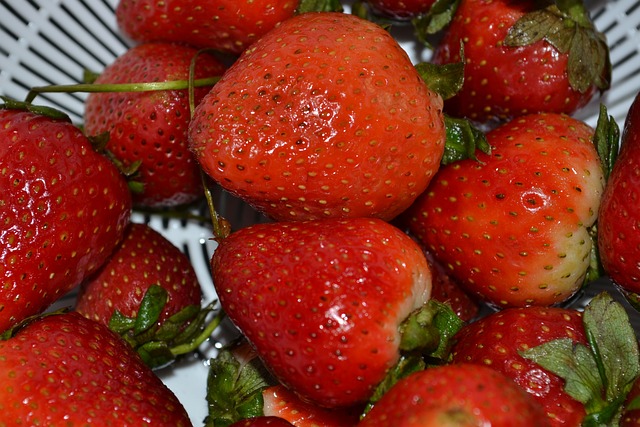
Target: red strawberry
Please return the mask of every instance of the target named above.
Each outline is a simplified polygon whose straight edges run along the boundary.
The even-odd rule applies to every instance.
[[[438,167],[444,150],[444,126],[441,97],[429,90],[398,43],[381,27],[352,15],[335,13],[304,13],[288,20],[259,40],[235,62],[197,108],[189,130],[191,146],[204,170],[223,187],[274,219],[295,220],[369,216],[390,219],[402,212],[425,188]]]
[[[299,0],[257,0],[245,1],[229,0],[201,1],[196,4],[185,0],[165,0],[161,2],[150,2],[142,0],[120,0],[116,9],[116,16],[119,27],[124,34],[138,42],[165,41],[186,43],[201,48],[211,48],[234,54],[240,53],[268,31],[293,15],[299,4]]]
[[[551,424],[557,426],[616,425],[624,408],[623,403],[629,394],[633,384],[640,375],[640,352],[636,335],[624,307],[604,291],[596,296],[586,306],[582,315],[574,310],[538,307],[512,308],[493,314],[467,326],[458,332],[452,353],[454,363],[475,363],[495,369],[512,379],[535,398],[543,406]]]
[[[299,396],[273,380],[258,357],[255,351],[246,340],[240,339],[231,346],[224,348],[210,364],[207,385],[207,397],[209,412],[205,421],[206,425],[226,425],[246,419],[254,420],[258,422],[275,417],[289,422],[298,427],[351,427],[356,425],[363,406],[335,409],[327,409],[301,400]]]
[[[277,417],[273,416],[260,416],[256,417],[245,419],[238,421],[230,425],[230,427],[293,427],[294,425],[282,418]]]
[[[460,46],[464,43],[465,82],[456,96],[446,103],[445,111],[455,116],[463,116],[479,122],[508,119],[519,115],[540,112],[548,112],[572,114],[589,102],[597,90],[603,91],[609,88],[611,68],[604,36],[596,32],[583,5],[579,2],[566,2],[572,7],[564,9],[562,2],[462,0],[434,53],[434,62],[441,64],[461,61]]]
[[[466,322],[474,320],[478,315],[480,311],[480,303],[466,292],[456,281],[451,278],[444,267],[432,257],[431,253],[425,252],[428,261],[431,268],[433,278],[432,289],[432,299],[448,304],[460,319]]]
[[[556,375],[540,367],[536,363],[521,356],[519,352],[559,338],[569,338],[572,342],[586,344],[586,339],[581,314],[574,310],[559,308],[527,307],[525,308],[511,308],[488,315],[462,328],[455,337],[456,343],[452,349],[453,363],[471,363],[485,365],[503,373],[529,393],[543,406],[551,424],[555,426],[579,426],[586,414],[583,404],[574,399],[564,391],[564,381]]]
[[[88,135],[99,135],[108,131],[109,137],[106,147],[126,168],[141,161],[136,179],[144,185],[143,192],[134,194],[134,204],[149,207],[168,207],[189,203],[201,197],[202,193],[200,168],[187,147],[187,129],[190,118],[189,101],[186,90],[164,90],[158,91],[92,93],[88,96],[85,106],[85,130]],[[96,84],[115,84],[188,80],[190,63],[197,53],[195,49],[176,44],[162,43],[148,43],[131,48],[109,65],[95,81]],[[207,78],[221,75],[225,69],[221,62],[209,55],[198,55],[196,65],[195,78]],[[208,91],[209,86],[195,89],[196,104]]]
[[[598,223],[598,238],[599,252],[602,264],[606,272],[623,291],[628,298],[636,307],[640,306],[640,242],[640,95],[639,93],[632,104],[627,116],[623,131],[619,156],[615,162],[604,191],[600,208]]]
[[[431,277],[425,257],[417,244],[404,233],[387,223],[377,219],[354,219],[260,224],[243,228],[222,239],[212,258],[212,270],[215,286],[223,309],[252,344],[270,371],[284,384],[305,400],[324,406],[349,406],[366,401],[387,372],[399,359],[400,334],[398,326],[415,309],[422,306],[430,297]]]
[[[191,426],[187,413],[176,397],[119,337],[102,325],[87,319],[76,313],[52,314],[27,322],[0,341],[0,403],[3,425],[104,425],[133,426],[147,425],[166,426]]]
[[[101,269],[81,285],[75,310],[89,318],[111,327],[139,350],[145,361],[154,368],[167,363],[176,357],[174,346],[183,344],[201,332],[197,324],[203,325],[208,310],[201,310],[202,292],[194,269],[186,255],[160,234],[147,225],[131,223],[125,234],[125,239]]]
[[[360,422],[359,427],[383,427],[387,426],[400,427],[488,426],[497,427],[531,427],[549,425],[541,408],[533,399],[503,374],[486,367],[468,364],[456,364],[431,368],[411,374],[395,384]]]
[[[322,408],[307,402],[302,401],[296,394],[281,385],[275,385],[266,388],[262,393],[264,404],[264,410],[265,415],[276,416],[287,420],[297,427],[315,427],[319,426],[328,427],[352,427],[358,424],[360,412],[358,407],[343,409],[330,409]]]
[[[533,114],[516,119],[489,132],[486,136],[493,150],[490,155],[479,153],[478,160],[464,160],[441,167],[429,188],[407,212],[406,217],[412,232],[421,239],[434,256],[464,288],[496,306],[552,305],[567,300],[582,286],[589,266],[592,247],[589,228],[595,222],[604,183],[603,172],[595,146],[591,141],[593,130],[584,123],[566,116],[553,114]]]
[[[67,120],[53,118],[21,110],[0,109],[0,186],[0,333],[21,320],[44,310],[101,266],[121,240],[130,216],[131,198],[124,178],[109,160],[95,152],[82,132]]]
[[[634,382],[625,402],[622,414],[620,420],[620,427],[636,427],[640,425],[640,407],[638,407],[638,403],[640,403],[640,377],[634,381]]]

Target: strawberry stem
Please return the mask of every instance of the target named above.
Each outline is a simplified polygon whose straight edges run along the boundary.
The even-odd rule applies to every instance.
[[[178,356],[183,354],[187,354],[196,350],[205,340],[209,338],[214,331],[220,324],[225,317],[224,311],[220,310],[212,320],[202,331],[199,335],[190,340],[189,342],[181,344],[171,348],[171,352],[174,356]]]
[[[80,92],[93,93],[116,92],[139,92],[152,91],[175,90],[189,89],[189,80],[173,80],[162,82],[151,82],[98,84],[84,83],[64,85],[52,85],[33,87],[28,93],[24,103],[30,104],[40,93],[67,93]],[[201,87],[212,86],[220,80],[219,76],[193,80],[193,87]]]

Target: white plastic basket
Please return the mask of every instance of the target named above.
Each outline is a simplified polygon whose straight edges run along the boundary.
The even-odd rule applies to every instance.
[[[119,33],[115,25],[114,10],[118,0],[0,0],[0,94],[17,99],[24,99],[30,87],[52,84],[69,84],[79,82],[85,69],[99,72],[130,46],[130,42]],[[640,91],[640,3],[636,0],[587,1],[598,29],[606,34],[610,47],[613,66],[613,81],[611,90],[581,111],[577,117],[592,125],[596,123],[599,102],[603,102],[621,127],[635,94]],[[215,298],[209,270],[209,260],[216,245],[210,240],[211,232],[208,225],[149,216],[135,215],[134,220],[148,222],[190,256],[208,301]],[[201,425],[207,411],[205,397],[208,358],[215,354],[217,342],[215,338],[203,346],[198,354],[159,374],[185,405],[195,426]],[[217,202],[219,209],[236,228],[262,219],[244,204],[220,192]],[[67,112],[75,122],[82,122],[83,103],[86,93],[69,94],[45,94],[37,97],[37,103],[53,106]],[[430,59],[430,51],[423,48],[409,37],[409,28],[399,28],[394,33],[415,62]],[[579,306],[602,288],[607,287],[618,299],[623,300],[605,280],[573,303]],[[233,333],[233,328],[228,325],[217,332],[217,338],[223,339]],[[630,310],[633,323],[640,326],[640,318],[635,311]]]

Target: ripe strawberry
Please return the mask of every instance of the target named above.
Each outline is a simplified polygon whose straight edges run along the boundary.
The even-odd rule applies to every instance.
[[[434,53],[433,62],[440,64],[461,62],[460,47],[464,43],[465,82],[459,93],[445,104],[445,111],[454,116],[466,117],[479,122],[506,120],[519,115],[539,112],[574,113],[592,99],[597,90],[603,91],[609,88],[611,68],[606,42],[603,35],[597,32],[581,2],[565,2],[571,7],[565,7],[562,2],[463,0],[459,5]]]
[[[542,368],[534,362],[521,356],[519,352],[559,338],[569,338],[572,342],[586,344],[586,340],[581,313],[575,310],[559,308],[535,307],[510,308],[491,314],[465,326],[457,333],[452,351],[453,363],[471,363],[485,365],[504,374],[533,396],[543,406],[552,426],[579,426],[585,415],[584,405],[573,398],[564,391],[564,380],[556,375]]]
[[[358,427],[382,427],[389,426],[400,427],[487,426],[524,427],[547,426],[548,424],[540,406],[527,394],[503,374],[486,367],[469,364],[457,364],[435,367],[416,372],[402,379],[391,388],[362,420]]]
[[[107,131],[110,137],[105,148],[127,167],[140,163],[136,179],[145,185],[142,193],[134,193],[134,204],[148,207],[169,207],[189,203],[201,197],[202,191],[200,168],[187,147],[187,129],[190,118],[189,102],[187,90],[164,90],[156,91],[90,93],[85,104],[85,130],[88,135],[100,135]],[[131,48],[109,65],[95,81],[96,84],[113,84],[188,80],[190,63],[198,50],[177,44],[163,43],[148,43]],[[211,55],[199,55],[196,64],[195,78],[207,78],[221,75],[226,67]],[[196,104],[208,91],[209,86],[195,89]]]
[[[226,425],[246,419],[259,422],[272,418],[282,419],[298,427],[351,427],[356,425],[362,410],[361,406],[350,408],[333,409],[324,408],[302,400],[294,393],[275,381],[266,371],[255,351],[246,340],[241,338],[225,348],[210,363],[207,385],[207,400],[209,404],[209,412],[205,422],[206,426]]]
[[[564,115],[548,114],[533,114],[516,119],[489,132],[486,136],[493,150],[490,155],[478,153],[477,160],[464,160],[441,167],[429,188],[406,213],[409,228],[463,288],[498,307],[534,305],[553,305],[567,300],[582,286],[589,266],[592,247],[589,228],[595,223],[604,183],[603,172],[595,146],[591,141],[593,130],[584,123]]]
[[[155,368],[174,360],[177,355],[174,347],[190,342],[192,338],[200,334],[208,309],[201,310],[202,292],[194,269],[187,256],[159,233],[147,225],[131,223],[126,231],[124,240],[98,272],[82,284],[77,299],[76,310],[86,317],[108,326],[120,334],[137,349],[147,363]]]
[[[294,425],[289,422],[285,419],[273,416],[257,416],[259,417],[250,418],[238,421],[230,425],[230,427],[293,427]]]
[[[212,271],[215,285],[223,310],[252,344],[267,367],[280,382],[307,401],[328,407],[349,406],[366,401],[387,372],[399,359],[400,333],[399,324],[430,298],[431,278],[426,260],[418,245],[404,233],[387,223],[377,219],[356,218],[341,220],[334,219],[304,222],[258,224],[238,230],[221,241],[212,258]]]
[[[107,425],[130,426],[150,425],[165,426],[191,426],[188,415],[176,397],[119,337],[102,325],[73,313],[51,314],[26,322],[0,340],[0,405],[3,425]]]
[[[130,216],[131,198],[124,178],[109,160],[95,152],[82,132],[69,121],[17,109],[0,108],[0,186],[0,303],[0,332],[9,328],[21,320],[44,310],[101,266],[121,240]]]
[[[299,0],[259,0],[245,1],[229,0],[201,1],[196,4],[183,0],[165,0],[161,2],[151,2],[140,0],[120,0],[116,9],[116,17],[119,28],[125,35],[138,42],[163,41],[186,43],[201,48],[213,48],[227,53],[238,54],[268,31],[293,15],[299,4]]]
[[[314,427],[318,426],[329,427],[353,427],[358,424],[360,412],[358,407],[343,409],[328,409],[303,401],[294,393],[281,385],[273,385],[265,389],[262,393],[264,404],[264,410],[265,415],[276,416],[287,420],[297,427]]]
[[[620,288],[634,306],[640,307],[640,243],[640,234],[639,229],[640,216],[640,94],[638,94],[632,104],[626,119],[623,131],[619,155],[614,164],[605,188],[600,208],[598,223],[598,239],[599,253],[604,270]]]
[[[469,322],[475,319],[480,312],[480,303],[466,292],[456,281],[451,278],[445,268],[438,262],[434,258],[430,253],[425,252],[428,261],[432,272],[432,299],[449,305],[459,318],[465,322]]]
[[[406,54],[390,34],[375,24],[349,14],[329,13],[304,13],[288,20],[259,40],[234,63],[197,108],[189,130],[190,144],[204,170],[223,187],[274,219],[294,220],[371,216],[389,220],[402,212],[425,188],[438,167],[443,154],[445,137],[441,97],[428,89]]]

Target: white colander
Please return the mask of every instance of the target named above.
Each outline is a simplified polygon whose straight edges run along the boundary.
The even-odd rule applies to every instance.
[[[23,99],[31,87],[55,84],[79,83],[85,70],[100,71],[132,44],[117,31],[114,15],[117,0],[0,0],[0,94],[17,99]],[[635,94],[640,91],[640,2],[636,0],[586,1],[597,27],[605,33],[610,46],[613,69],[613,86],[600,100],[595,100],[576,117],[594,126],[597,119],[599,102],[603,102],[621,126]],[[233,326],[225,324],[208,343],[202,346],[198,354],[159,374],[185,405],[194,425],[201,425],[207,411],[205,397],[208,358],[215,355],[217,341],[226,339],[234,333]],[[212,234],[208,224],[135,214],[134,221],[148,222],[188,255],[192,261],[202,285],[207,301],[215,298],[209,270],[209,261],[215,245],[210,239]],[[216,197],[217,207],[231,222],[235,228],[263,220],[252,209],[221,191]],[[85,93],[68,94],[46,94],[38,96],[36,102],[66,111],[75,122],[81,123]],[[410,39],[410,28],[394,28],[394,33],[415,62],[429,60],[431,52]],[[620,301],[625,302],[608,282],[602,280],[573,303],[580,306],[602,288],[606,288]],[[638,313],[629,309],[634,324],[640,325]],[[349,10],[349,2],[344,6]]]

